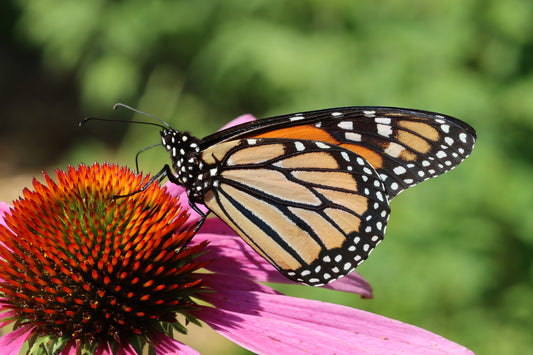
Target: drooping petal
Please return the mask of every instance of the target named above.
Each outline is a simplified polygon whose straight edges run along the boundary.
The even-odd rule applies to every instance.
[[[172,355],[176,354],[185,355],[199,355],[200,353],[188,346],[176,340],[161,333],[154,333],[150,335],[150,337],[155,349],[155,353],[158,355]]]
[[[0,338],[0,347],[3,355],[18,355],[24,343],[31,334],[33,327],[32,325],[27,325],[16,329]]]
[[[138,354],[134,347],[129,343],[122,343],[119,347],[117,351],[117,355],[138,355]]]
[[[462,354],[473,354],[468,349],[430,332],[407,324],[353,308],[322,302],[260,292],[254,292],[226,289],[222,289],[215,293],[206,295],[206,300],[215,306],[217,310],[207,307],[195,313],[204,321],[227,338],[255,352],[266,354],[273,354],[282,352],[316,354],[344,354],[367,353],[377,354],[406,353],[443,354],[447,353]]]
[[[291,284],[298,284],[285,277],[241,239],[236,234],[233,230],[219,219],[214,218],[212,219],[207,219],[197,235],[194,239],[195,242],[206,240],[210,241],[212,247],[209,252],[201,257],[212,261],[206,268],[215,272],[230,275],[236,275],[260,282],[267,282]],[[364,298],[372,298],[372,290],[369,284],[356,272],[352,273],[323,287],[331,289],[360,294]]]
[[[73,339],[71,339],[71,340],[67,342],[60,354],[60,355],[64,355],[77,354],[79,345],[79,342]]]
[[[364,278],[354,271],[349,274],[321,287],[329,289],[351,293],[359,294],[363,298],[369,299],[373,297],[372,290],[370,285]]]
[[[107,343],[101,343],[96,350],[94,355],[111,355],[113,354],[111,346],[109,342],[105,342]]]
[[[331,354],[335,353],[335,342],[341,340],[301,326],[286,322],[274,319],[268,319],[262,316],[251,315],[219,309],[207,309],[204,306],[205,316],[204,321],[215,330],[227,338],[245,348],[259,354]],[[308,337],[314,341],[307,343],[301,340]]]
[[[14,311],[6,305],[5,300],[6,299],[0,298],[0,312],[2,312],[0,315],[0,319],[2,320],[0,323],[0,328],[1,328],[13,322],[15,320],[11,317],[16,317],[16,312]],[[0,280],[3,281],[1,278]]]
[[[59,355],[67,355],[78,354],[80,351],[80,342],[77,340],[71,339],[65,346]],[[96,350],[95,349],[94,355],[113,355],[113,351],[110,342],[106,342],[104,343],[100,343]],[[123,352],[123,349],[119,348],[117,354],[134,355],[138,354],[129,344],[125,346],[127,352]]]
[[[282,295],[280,292],[266,285],[244,278],[226,275],[212,274],[203,274],[202,279],[211,286],[211,288],[217,292],[220,290],[229,290],[247,292],[259,292],[277,295],[276,294]],[[198,297],[207,300],[211,297],[206,293],[204,294],[199,294]]]

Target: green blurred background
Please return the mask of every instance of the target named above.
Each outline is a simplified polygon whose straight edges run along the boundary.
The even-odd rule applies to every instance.
[[[385,241],[358,270],[373,286],[376,298],[367,301],[353,295],[301,286],[281,288],[288,294],[349,305],[423,327],[466,346],[480,354],[521,354],[533,350],[533,193],[532,184],[533,90],[533,0],[369,1],[307,1],[249,0],[245,1],[111,0],[74,1],[58,0],[3,0],[0,5],[0,200],[10,202],[44,169],[50,171],[83,162],[107,161],[134,166],[135,152],[160,140],[157,128],[95,121],[79,129],[76,122],[87,116],[149,120],[124,110],[112,111],[113,103],[124,102],[168,121],[174,127],[205,136],[241,113],[251,113],[259,117],[338,106],[381,105],[424,109],[456,116],[477,128],[479,139],[472,155],[458,169],[405,192],[392,202],[392,215]],[[238,352],[238,347],[204,330],[193,329],[191,335],[181,339],[207,354]],[[141,169],[155,173],[169,158],[160,148],[142,154]]]

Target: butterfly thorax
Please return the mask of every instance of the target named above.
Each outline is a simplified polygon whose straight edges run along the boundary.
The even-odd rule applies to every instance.
[[[199,158],[200,154],[199,139],[187,133],[172,129],[165,129],[161,131],[162,143],[165,148],[170,154],[172,162],[172,168],[176,174],[175,179],[181,186],[185,187],[189,199],[193,202],[202,203],[205,191],[211,187],[210,180],[206,178],[209,176],[207,166],[201,162]]]

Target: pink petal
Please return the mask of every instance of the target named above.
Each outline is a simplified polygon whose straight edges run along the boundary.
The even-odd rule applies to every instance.
[[[167,181],[164,185],[167,189],[168,193],[174,196],[178,196],[183,206],[187,207],[188,205],[188,198],[186,199],[181,199],[183,194],[186,198],[186,193],[185,188],[179,185],[177,185],[169,181]]]
[[[228,338],[253,351],[266,354],[276,353],[281,351],[293,353],[307,352],[313,354],[335,353],[340,354],[368,353],[377,354],[404,353],[408,354],[417,353],[434,354],[455,353],[473,354],[468,349],[423,329],[370,313],[344,306],[274,294],[256,292],[236,291],[224,289],[206,296],[207,301],[219,309],[216,310],[207,307],[195,314],[201,319]]]
[[[138,355],[137,351],[134,348],[130,343],[121,343],[119,347],[116,355]]]
[[[1,322],[0,323],[0,328],[2,328],[7,325],[15,321],[12,319],[12,317],[16,317],[17,315],[15,311],[10,307],[4,303],[0,301],[0,312],[4,312],[0,315]],[[1,278],[0,281],[4,281]]]
[[[71,339],[65,346],[59,355],[64,355],[77,354],[79,350],[80,341]],[[117,350],[117,355],[137,355],[137,352],[130,343],[123,342],[125,343],[121,343]],[[109,343],[104,344],[100,344],[96,350],[94,355],[113,355],[113,352]]]
[[[18,355],[24,343],[32,333],[33,329],[33,325],[27,325],[16,329],[0,338],[0,348],[2,351],[2,355]]]
[[[266,285],[244,278],[232,276],[226,276],[218,274],[202,274],[201,278],[210,286],[210,288],[218,292],[220,290],[227,290],[249,292],[257,292],[275,294],[281,294],[276,290]],[[198,294],[197,297],[204,299],[211,299],[210,293],[203,294]]]
[[[111,346],[109,342],[105,342],[107,343],[100,343],[97,349],[96,350],[94,355],[113,355],[113,352]]]
[[[78,350],[79,344],[80,343],[76,340],[72,339],[67,342],[60,354],[61,355],[65,355],[76,354]]]
[[[349,274],[321,287],[325,288],[340,291],[359,294],[363,298],[369,299],[373,297],[372,289],[369,283],[356,272],[354,271]]]
[[[7,213],[11,207],[10,205],[2,201],[0,201],[0,225],[4,225],[4,217],[5,213]]]
[[[242,124],[256,120],[256,119],[253,115],[249,114],[245,114],[238,117],[231,121],[227,124],[222,127],[219,131],[236,126],[240,124]]]
[[[264,259],[239,237],[238,238],[233,230],[219,219],[215,218],[207,220],[193,240],[196,244],[207,239],[211,244],[210,251],[202,256],[200,260],[213,260],[206,268],[214,272],[230,275],[237,275],[261,282],[267,282],[291,284],[298,284],[295,282],[291,281],[285,277]],[[369,284],[359,275],[355,272],[352,273],[323,287],[331,289],[360,294],[364,298],[372,298],[372,290]]]
[[[261,316],[245,315],[235,312],[217,309],[209,309],[206,306],[203,310],[197,313],[208,325],[225,337],[247,349],[259,354],[334,354],[338,346],[337,342],[342,341],[342,339],[315,331],[292,323],[274,319],[268,319]],[[312,338],[312,342],[301,341],[307,337]]]
[[[161,333],[155,333],[149,334],[155,348],[155,353],[158,355],[169,355],[173,354],[188,355],[199,355],[200,353],[184,344],[176,340]]]

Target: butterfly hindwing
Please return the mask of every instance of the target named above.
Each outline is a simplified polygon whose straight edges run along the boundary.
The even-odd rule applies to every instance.
[[[366,259],[376,244],[382,240],[390,212],[385,188],[377,172],[365,159],[349,150],[322,142],[309,140],[259,138],[232,140],[215,145],[205,150],[201,156],[207,164],[216,162],[212,187],[205,195],[204,201],[207,207],[223,220],[262,256],[290,279],[313,285],[324,284],[349,273],[359,264]]]

